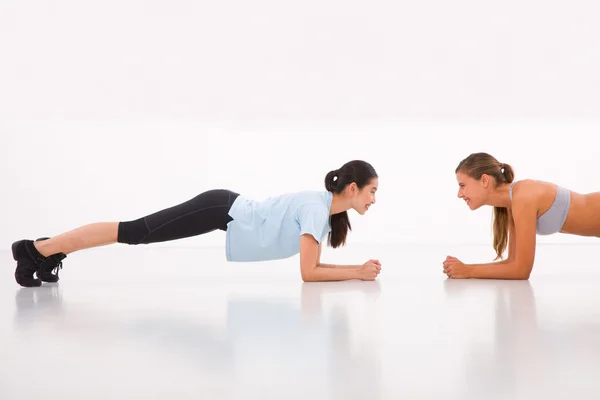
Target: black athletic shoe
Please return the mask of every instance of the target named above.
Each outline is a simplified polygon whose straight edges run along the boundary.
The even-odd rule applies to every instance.
[[[58,282],[59,278],[58,273],[59,269],[62,269],[62,259],[66,257],[61,257],[62,253],[58,253],[60,254],[53,255],[47,258],[55,258],[52,265],[56,265],[52,270],[44,272],[40,266],[36,272],[36,274],[39,279],[44,282],[53,283]],[[35,242],[49,239],[49,237],[37,238]]]
[[[13,257],[17,263],[14,275],[18,284],[24,287],[34,287],[41,286],[42,280],[40,279],[42,276],[50,278],[54,282],[58,280],[58,275],[56,278],[47,276],[54,270],[58,271],[62,266],[62,260],[67,256],[61,252],[48,257],[45,257],[37,251],[32,240],[20,240],[12,244],[12,251]],[[40,270],[38,279],[33,275]]]

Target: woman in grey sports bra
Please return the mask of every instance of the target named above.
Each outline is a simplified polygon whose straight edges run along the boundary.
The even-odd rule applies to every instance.
[[[510,165],[501,163],[488,153],[473,153],[459,163],[455,171],[459,186],[458,197],[465,201],[472,211],[486,205],[494,207],[493,244],[497,256],[494,262],[482,264],[465,264],[456,258],[449,255],[443,263],[443,272],[451,278],[522,279],[529,279],[535,257],[536,235],[549,235],[561,232],[583,236],[600,236],[600,192],[581,194],[551,183],[535,180],[514,181],[514,172]],[[501,258],[508,246],[508,259],[496,262]]]

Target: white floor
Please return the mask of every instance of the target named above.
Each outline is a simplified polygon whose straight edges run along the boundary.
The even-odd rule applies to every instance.
[[[6,267],[0,278],[0,399],[287,399],[599,399],[600,391],[600,246],[582,245],[540,246],[534,271],[530,281],[447,280],[441,272],[441,263],[447,252],[470,262],[481,262],[489,248],[445,246],[357,246],[345,250],[327,252],[327,261],[361,261],[377,256],[383,263],[383,272],[376,282],[301,283],[296,259],[256,264],[226,264],[222,249],[174,249],[115,246],[73,254],[66,259],[59,284],[23,290],[12,279],[13,262],[8,251],[0,252],[1,261]]]

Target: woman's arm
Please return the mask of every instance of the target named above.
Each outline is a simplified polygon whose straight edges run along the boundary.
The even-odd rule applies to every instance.
[[[381,268],[378,261],[372,260],[362,265],[344,265],[320,264],[321,246],[311,234],[305,234],[300,236],[300,263],[302,279],[306,282],[325,281],[338,281],[355,279],[368,280],[374,280]]]
[[[511,262],[515,260],[516,254],[516,236],[514,220],[512,215],[512,211],[509,209],[508,214],[509,212],[509,236],[508,255],[507,259],[502,260],[489,263],[479,264],[469,264],[472,265],[497,265],[506,264]]]
[[[359,279],[359,266],[339,269],[335,268],[329,268],[320,266],[320,246],[314,237],[308,233],[300,236],[300,260],[301,274],[303,281],[307,282],[324,281],[335,281],[355,279]]]
[[[488,264],[471,264],[466,266],[469,268],[469,276],[473,278],[504,279],[529,279],[530,274],[534,264],[536,241],[536,226],[537,212],[536,203],[533,198],[527,198],[533,196],[514,193],[514,198],[512,206],[512,215],[509,232],[509,255],[507,260]]]
[[[317,264],[319,267],[326,268],[359,268],[363,266],[361,265],[348,265],[328,264],[324,264],[320,262],[320,258],[321,254],[322,244],[318,244],[318,257]]]
[[[492,262],[493,265],[504,264],[514,261],[516,254],[516,237],[513,215],[512,217],[512,212],[509,208],[508,214],[509,212],[509,233],[508,240],[509,238],[508,251],[508,257],[500,261]]]

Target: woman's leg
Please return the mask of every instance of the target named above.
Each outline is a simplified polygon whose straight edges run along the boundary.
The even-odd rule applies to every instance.
[[[47,257],[58,253],[62,253],[66,255],[76,251],[111,244],[117,242],[117,238],[119,222],[100,222],[86,225],[45,240],[33,242],[35,247],[42,256]]]
[[[228,223],[232,220],[228,213],[238,194],[228,190],[218,189],[205,192],[186,202],[136,220],[119,223],[117,239],[118,242],[132,245],[145,244],[175,240],[203,234],[216,230],[226,230]]]
[[[84,249],[106,245],[118,242],[133,245],[169,241],[203,234],[217,229],[226,230],[231,218],[227,213],[238,194],[228,190],[218,189],[205,192],[188,201],[135,220],[124,222],[105,222],[89,224],[48,239],[39,241],[21,240],[13,244],[13,255],[17,263],[15,278],[22,286],[39,286],[42,282],[33,278],[33,273],[38,271],[38,275],[51,273],[67,254]]]

